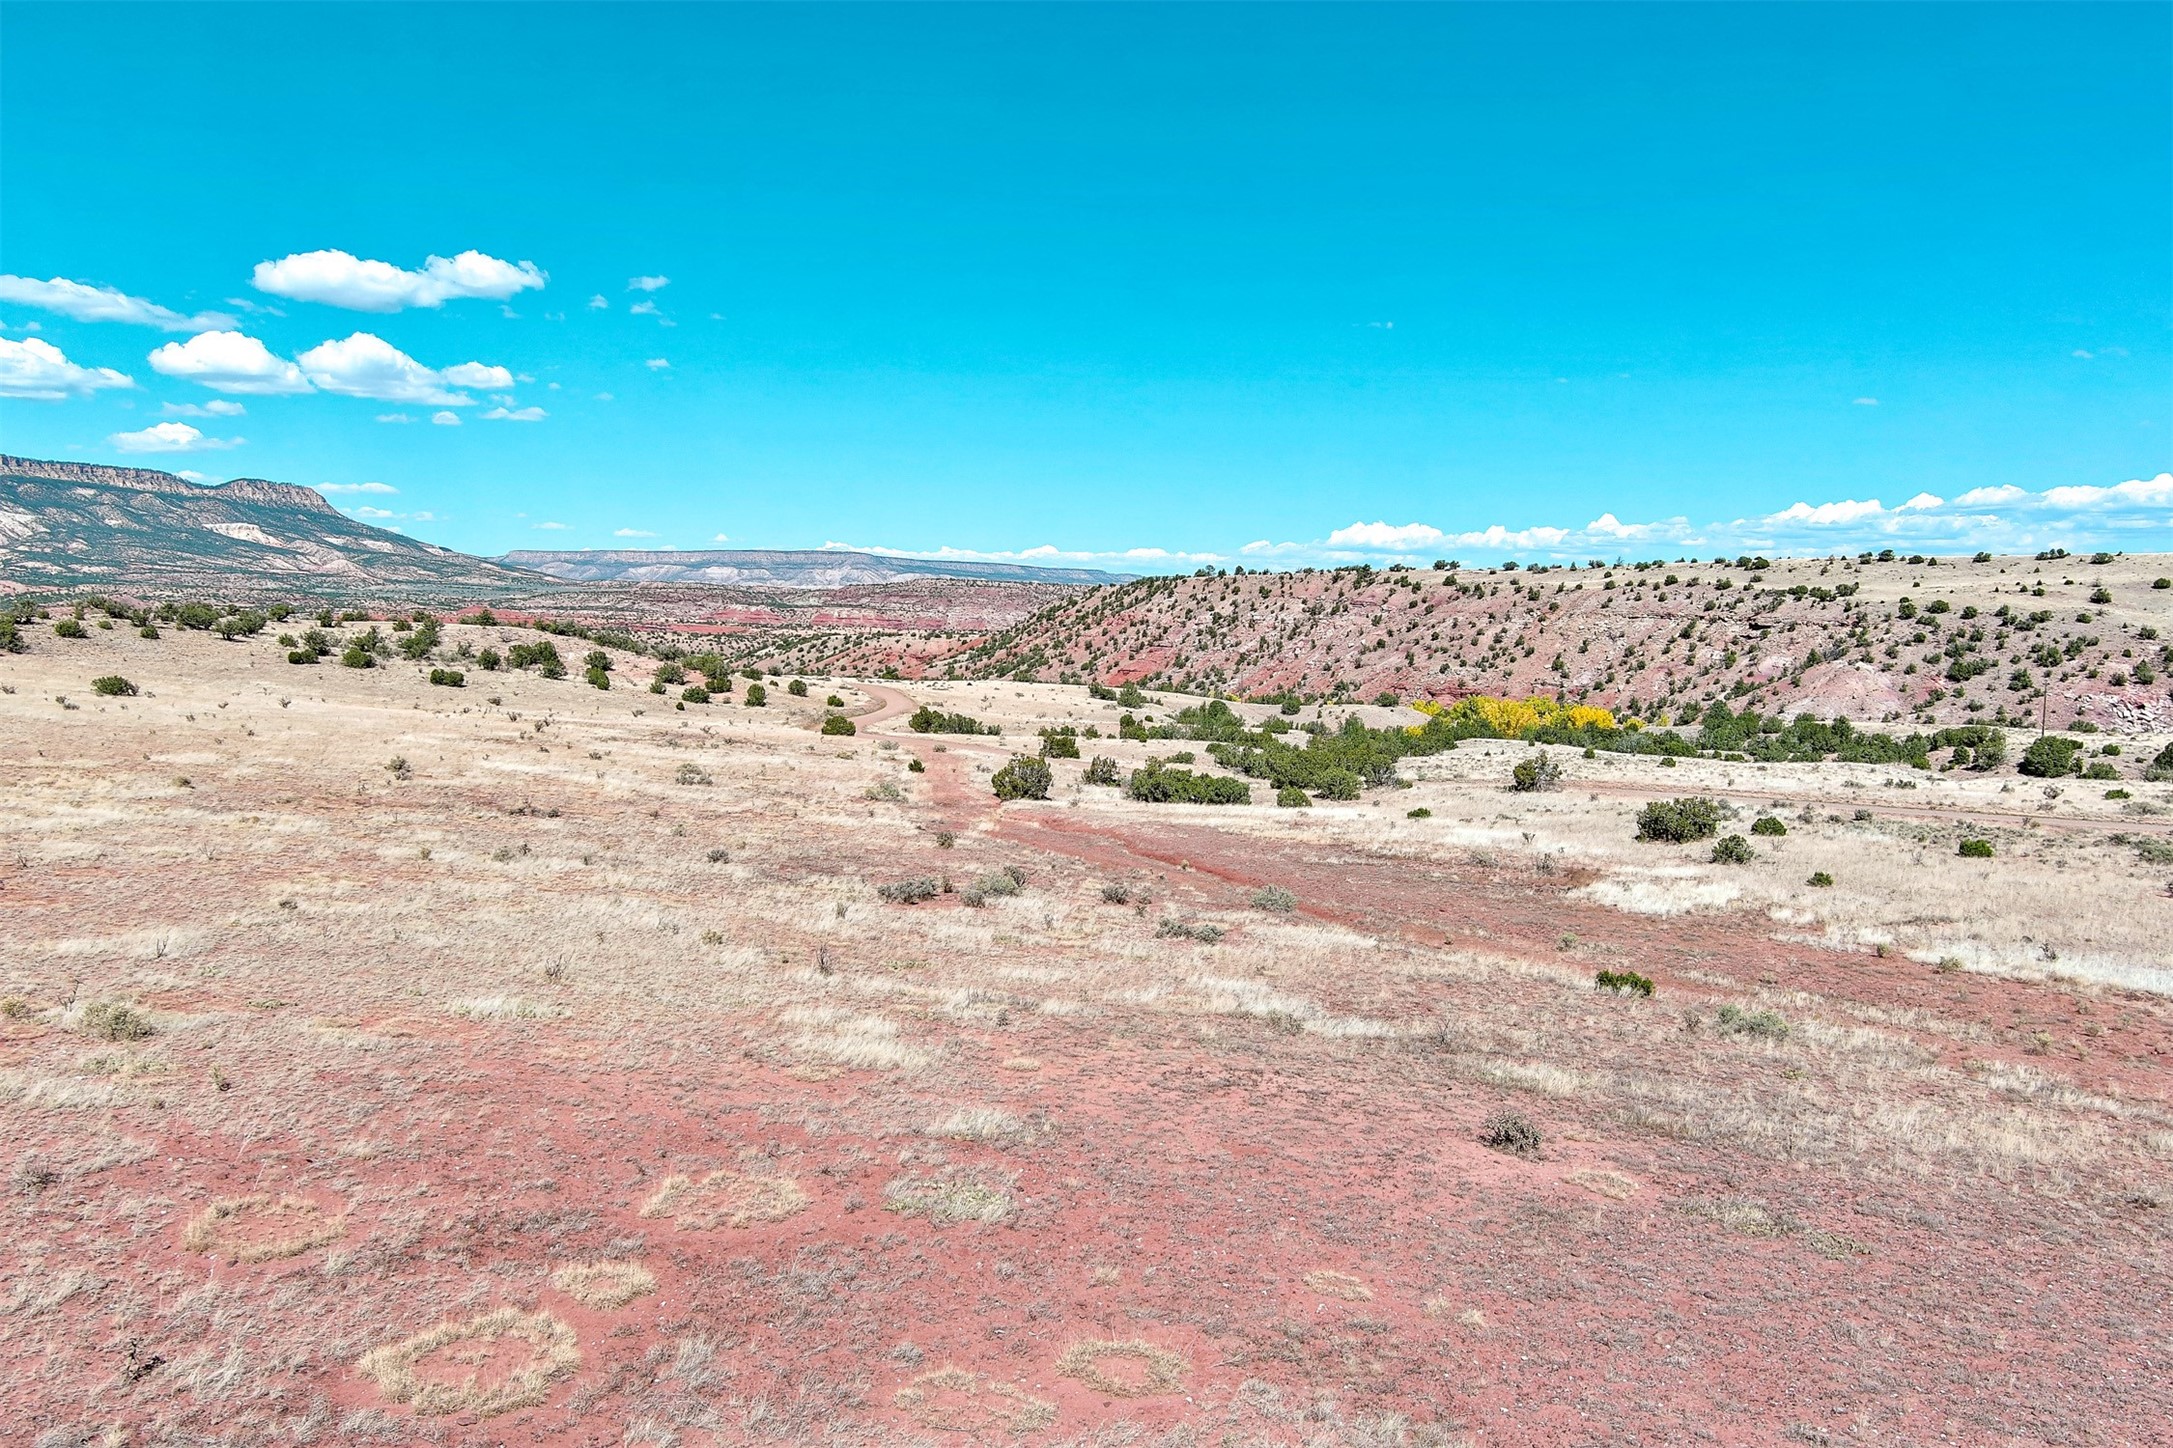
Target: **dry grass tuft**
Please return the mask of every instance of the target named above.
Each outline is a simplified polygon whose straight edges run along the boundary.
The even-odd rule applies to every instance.
[[[1329,1269],[1321,1269],[1306,1273],[1303,1280],[1308,1288],[1323,1295],[1356,1302],[1373,1300],[1374,1293],[1361,1279],[1351,1274]]]
[[[622,1307],[635,1298],[655,1290],[656,1278],[646,1268],[631,1262],[606,1261],[570,1264],[560,1268],[552,1275],[553,1285],[587,1307],[612,1309]]]
[[[1007,1059],[1000,1063],[1002,1069],[1020,1072],[1034,1072],[1040,1070],[1041,1062],[1036,1058],[1025,1056],[1018,1056]]]
[[[1007,1219],[1016,1208],[1006,1180],[982,1171],[951,1169],[930,1178],[906,1176],[895,1179],[885,1188],[884,1209],[906,1215],[924,1217],[937,1227],[970,1221],[994,1223]]]
[[[899,1039],[896,1024],[880,1016],[865,1015],[834,1007],[802,1007],[784,1012],[784,1021],[805,1028],[793,1041],[793,1051],[802,1057],[837,1066],[871,1070],[908,1069],[926,1064],[930,1057]]]
[[[961,1107],[926,1129],[928,1134],[940,1138],[981,1142],[1005,1142],[1017,1140],[1032,1134],[1028,1124],[1013,1114],[991,1107]]]
[[[215,1201],[189,1221],[183,1231],[183,1244],[192,1251],[217,1254],[234,1263],[251,1263],[292,1257],[342,1238],[346,1232],[347,1214],[327,1215],[317,1203],[296,1197],[259,1195]]]
[[[411,1404],[419,1414],[466,1412],[485,1417],[542,1402],[552,1383],[571,1374],[582,1362],[573,1329],[548,1312],[525,1313],[509,1306],[461,1323],[446,1323],[401,1342],[372,1349],[357,1363],[358,1371],[373,1380],[389,1400]],[[528,1356],[500,1372],[517,1353],[502,1350],[514,1344],[527,1344]]]
[[[449,1012],[458,1017],[476,1022],[537,1021],[556,1019],[565,1013],[556,1007],[532,1002],[516,996],[497,995],[452,1001],[446,1006]]]
[[[1638,1188],[1635,1180],[1622,1173],[1606,1169],[1580,1168],[1569,1173],[1568,1180],[1597,1194],[1616,1200],[1625,1200],[1634,1195]]]
[[[806,1209],[811,1200],[791,1178],[743,1175],[719,1170],[697,1181],[684,1175],[670,1175],[639,1210],[643,1218],[671,1217],[682,1230],[707,1230],[722,1226],[738,1228],[784,1220]]]
[[[1118,1341],[1087,1341],[1071,1344],[1057,1360],[1056,1371],[1112,1396],[1131,1399],[1176,1391],[1189,1367],[1183,1357],[1140,1340]],[[1127,1375],[1112,1374],[1105,1365],[1113,1361],[1135,1365]]]
[[[937,1431],[986,1435],[999,1432],[1022,1434],[1049,1426],[1057,1418],[1055,1405],[1033,1397],[1016,1387],[961,1368],[946,1367],[921,1374],[899,1389],[892,1401],[923,1428]]]

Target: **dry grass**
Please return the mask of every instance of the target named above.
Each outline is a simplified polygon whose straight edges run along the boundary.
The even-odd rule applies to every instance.
[[[357,1363],[358,1372],[374,1381],[385,1398],[410,1405],[419,1413],[436,1415],[460,1412],[486,1417],[542,1403],[553,1383],[573,1373],[582,1360],[574,1330],[548,1312],[523,1312],[508,1306],[461,1323],[446,1323],[403,1341],[373,1349]],[[511,1344],[526,1345],[526,1355],[498,1350]]]
[[[1190,1366],[1177,1354],[1137,1339],[1124,1341],[1087,1340],[1071,1344],[1058,1358],[1055,1371],[1111,1396],[1123,1398],[1139,1398],[1177,1391]],[[1111,1371],[1111,1364],[1129,1365],[1119,1371]]]
[[[1637,1193],[1638,1186],[1635,1180],[1624,1174],[1613,1170],[1590,1168],[1579,1168],[1569,1173],[1567,1180],[1597,1194],[1615,1200],[1626,1200]]]
[[[1009,1218],[1015,1210],[1010,1179],[981,1169],[947,1169],[931,1177],[907,1175],[895,1179],[884,1188],[884,1209],[905,1215],[922,1217],[939,1227],[965,1222],[997,1223]]]
[[[347,1214],[328,1215],[318,1203],[291,1196],[256,1196],[216,1200],[187,1222],[183,1232],[183,1244],[193,1251],[223,1256],[233,1263],[252,1263],[291,1257],[343,1238],[347,1228]]]
[[[811,1200],[793,1179],[774,1176],[750,1176],[719,1170],[697,1180],[684,1175],[670,1175],[639,1209],[643,1218],[671,1217],[682,1230],[709,1230],[722,1226],[745,1228],[758,1223],[772,1223],[792,1217],[809,1206]]]
[[[882,1016],[862,1014],[836,1007],[802,1007],[785,1012],[784,1022],[804,1028],[792,1041],[792,1050],[797,1057],[830,1065],[863,1070],[902,1070],[928,1064],[929,1053],[913,1048],[900,1039],[896,1025]]]
[[[1372,1289],[1358,1276],[1331,1269],[1318,1269],[1305,1274],[1303,1281],[1308,1288],[1322,1295],[1355,1302],[1371,1301],[1374,1296]]]
[[[920,1374],[897,1391],[892,1402],[920,1426],[934,1431],[982,1435],[998,1433],[1023,1434],[1045,1428],[1056,1421],[1055,1405],[1032,1396],[1014,1385],[993,1379],[988,1375],[948,1366]]]
[[[564,1265],[555,1271],[551,1280],[555,1287],[585,1305],[596,1308],[615,1309],[655,1290],[656,1279],[653,1273],[636,1263],[620,1261],[602,1261]]]

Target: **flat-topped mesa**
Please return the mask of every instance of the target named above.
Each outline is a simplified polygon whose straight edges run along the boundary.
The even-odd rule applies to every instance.
[[[304,508],[327,513],[336,512],[322,494],[310,488],[256,478],[238,478],[222,484],[202,485],[163,471],[0,455],[0,473],[57,482],[126,488],[133,490]]]

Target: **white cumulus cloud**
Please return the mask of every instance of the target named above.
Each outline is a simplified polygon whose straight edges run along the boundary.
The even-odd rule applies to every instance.
[[[532,524],[532,529],[548,531],[565,531],[570,529],[571,525],[556,521],[543,521]]]
[[[1953,502],[1959,507],[1975,507],[2013,505],[2032,496],[2027,490],[2012,484],[1971,489],[1958,496]]]
[[[457,391],[447,378],[454,371],[473,376],[477,370],[507,376],[502,369],[492,369],[476,363],[460,364],[446,373],[435,372],[374,334],[358,332],[343,340],[326,342],[301,354],[297,359],[309,380],[325,392],[377,400],[450,407],[473,404],[474,399]]]
[[[487,420],[500,420],[518,422],[536,422],[544,420],[548,415],[545,409],[538,406],[530,406],[518,408],[509,408],[499,405],[480,415]]]
[[[510,388],[514,382],[513,374],[505,367],[469,362],[452,365],[442,370],[441,375],[449,385],[482,389],[499,389]]]
[[[523,290],[544,288],[548,276],[530,262],[510,263],[471,249],[449,259],[432,254],[420,269],[411,270],[381,261],[360,259],[343,250],[321,250],[258,263],[251,282],[260,292],[367,312],[393,312],[409,308],[438,308],[450,299],[475,298],[501,301]]]
[[[288,395],[312,391],[310,382],[295,364],[272,353],[261,341],[235,330],[206,331],[182,343],[167,343],[149,354],[150,365],[160,374],[196,382],[215,391],[251,395]]]
[[[161,422],[138,431],[113,434],[107,441],[118,451],[124,453],[184,453],[239,447],[246,439],[220,439],[207,436],[198,429],[186,423]]]
[[[1800,501],[1777,513],[1770,515],[1766,521],[1776,526],[1788,523],[1801,523],[1817,525],[1831,525],[1857,522],[1876,516],[1884,511],[1879,499],[1864,500],[1843,500],[1814,506]]]
[[[246,409],[241,403],[217,399],[202,404],[165,402],[162,406],[162,415],[188,417],[229,417],[245,415]]]
[[[8,274],[0,276],[0,300],[34,306],[87,322],[111,321],[156,327],[168,331],[194,331],[234,326],[234,319],[221,313],[207,312],[190,317],[111,287],[99,287],[57,277],[44,281]]]
[[[659,309],[654,301],[645,299],[630,306],[629,313],[635,315],[659,315]]]
[[[431,417],[431,421],[434,425],[447,426],[461,426],[461,419],[457,414],[450,411],[441,411],[436,413]]]
[[[651,370],[667,370],[671,367],[668,359],[660,357],[648,359],[644,365]]]
[[[667,276],[655,275],[629,278],[628,290],[638,290],[644,292],[655,292],[669,285],[671,281]]]
[[[70,362],[59,348],[36,337],[19,341],[0,337],[0,397],[50,401],[85,395],[104,389],[132,388],[136,384],[125,374],[108,367],[85,368]]]
[[[1331,546],[1388,549],[1423,547],[1439,542],[1445,535],[1439,529],[1420,523],[1389,525],[1384,522],[1356,523],[1331,533],[1327,541]]]

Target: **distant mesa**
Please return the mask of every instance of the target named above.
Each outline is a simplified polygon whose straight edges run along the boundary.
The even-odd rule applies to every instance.
[[[230,597],[269,591],[299,594],[458,596],[550,587],[548,580],[347,518],[313,489],[257,478],[203,486],[162,471],[0,455],[0,592],[88,587],[126,591],[199,589]]]
[[[1087,569],[1050,568],[1004,563],[899,557],[832,549],[814,550],[517,550],[501,556],[503,564],[568,582],[591,583],[659,583],[800,588],[831,588],[933,578],[1093,586],[1127,582],[1138,576]]]

